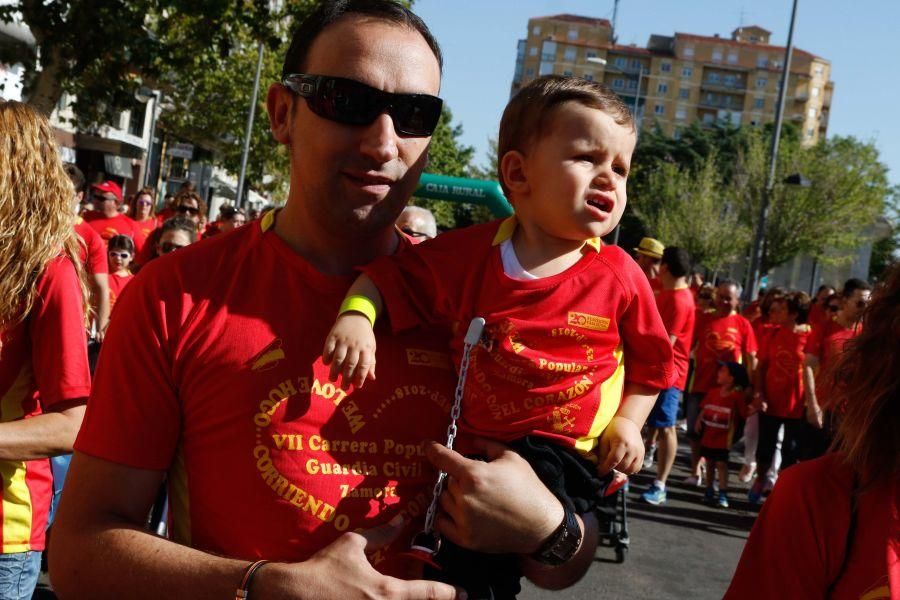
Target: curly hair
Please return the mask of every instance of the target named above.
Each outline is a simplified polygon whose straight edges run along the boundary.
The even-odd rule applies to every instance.
[[[47,118],[24,103],[13,101],[0,101],[0,188],[0,298],[0,331],[16,325],[30,313],[36,299],[36,283],[49,262],[64,252],[73,262],[80,282],[85,311],[89,305],[80,257],[79,244],[74,228],[76,216],[72,208],[74,189],[61,161],[56,142]]]
[[[885,281],[876,291],[872,301],[864,314],[864,326],[860,334],[845,347],[833,369],[828,370],[833,392],[829,405],[840,414],[840,421],[832,449],[841,453],[847,463],[858,471],[863,486],[882,480],[900,477],[900,376],[900,262],[892,266]]]

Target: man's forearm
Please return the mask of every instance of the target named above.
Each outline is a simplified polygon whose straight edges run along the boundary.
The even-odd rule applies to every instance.
[[[59,412],[49,412],[33,417],[0,424],[0,460],[21,461],[45,458],[71,452],[74,441],[81,424],[85,409],[83,403]]]
[[[815,382],[815,378],[812,366],[806,365],[803,370],[804,384],[805,388],[804,393],[807,406],[815,409],[819,408],[816,396]]]
[[[123,520],[89,524],[57,522],[54,529],[50,554],[51,581],[60,599],[89,597],[97,600],[127,598],[136,600],[165,598],[169,600],[217,600],[234,597],[243,572],[249,562],[213,556],[155,536]]]
[[[522,558],[522,569],[523,575],[538,587],[555,590],[563,589],[572,585],[582,578],[592,564],[598,543],[598,521],[592,512],[582,516],[575,515],[583,532],[582,543],[575,555],[565,564],[554,567],[549,567],[529,558]]]

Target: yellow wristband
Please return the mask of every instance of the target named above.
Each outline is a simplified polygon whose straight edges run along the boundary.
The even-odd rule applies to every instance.
[[[339,315],[352,311],[360,313],[369,319],[373,329],[377,315],[375,305],[371,299],[362,295],[352,295],[345,298],[339,310]]]

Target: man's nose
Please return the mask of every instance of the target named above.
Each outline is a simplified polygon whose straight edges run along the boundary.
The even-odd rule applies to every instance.
[[[379,164],[387,163],[397,158],[399,153],[398,146],[398,137],[392,117],[385,111],[365,128],[361,146],[362,153],[374,160]]]

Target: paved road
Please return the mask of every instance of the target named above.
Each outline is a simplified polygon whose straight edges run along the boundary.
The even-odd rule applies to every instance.
[[[520,599],[525,600],[541,600],[556,598],[597,600],[602,599],[720,599],[726,590],[755,517],[746,500],[747,485],[738,482],[737,475],[740,465],[733,460],[730,497],[732,509],[710,508],[701,503],[702,488],[688,488],[681,483],[687,473],[684,467],[688,460],[687,445],[682,445],[668,488],[668,502],[660,507],[644,503],[639,496],[653,480],[652,472],[645,471],[632,478],[628,499],[630,548],[624,564],[616,564],[613,548],[601,548],[597,553],[594,564],[583,580],[573,587],[562,592],[547,592],[526,584]],[[732,460],[738,456],[733,451]]]
[[[524,600],[571,599],[575,600],[626,599],[720,599],[727,587],[756,514],[746,503],[746,485],[737,482],[738,463],[732,462],[732,508],[723,510],[701,504],[702,488],[686,488],[681,482],[687,474],[685,467],[688,461],[687,445],[682,444],[668,490],[668,502],[662,506],[652,506],[640,500],[639,495],[652,481],[652,472],[644,472],[632,478],[628,499],[630,548],[624,564],[615,564],[615,554],[612,548],[601,548],[597,553],[594,564],[583,580],[573,587],[561,592],[547,592],[526,584],[520,598]],[[44,575],[34,597],[38,600],[55,600]]]

